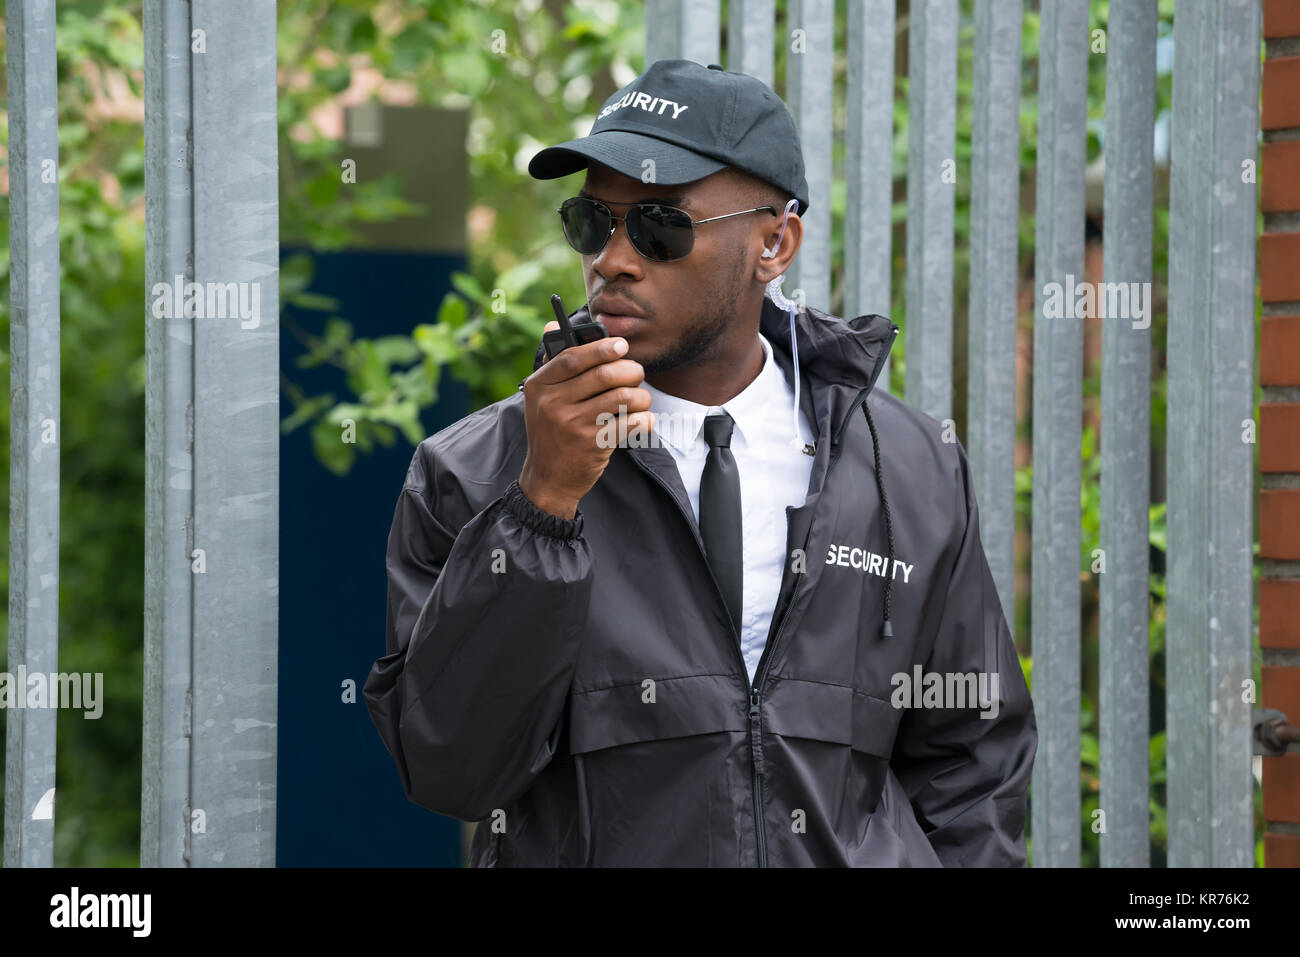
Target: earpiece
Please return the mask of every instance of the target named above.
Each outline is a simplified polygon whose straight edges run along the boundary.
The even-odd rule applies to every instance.
[[[786,205],[782,218],[777,239],[774,245],[770,248],[765,249],[761,255],[761,258],[774,258],[781,245],[788,217],[792,209],[798,205],[798,199],[791,199]]]
[[[799,364],[795,317],[797,305],[785,297],[782,291],[784,273],[769,282],[767,286],[767,294],[778,307],[789,313],[791,351],[794,373],[792,419],[792,436],[789,445],[792,450],[811,456],[816,454],[816,443],[805,443],[801,436],[799,426],[800,402],[800,385],[801,377]],[[764,250],[761,258],[772,258],[780,248],[789,214],[798,203],[798,199],[792,199],[786,204],[776,243],[769,249]]]

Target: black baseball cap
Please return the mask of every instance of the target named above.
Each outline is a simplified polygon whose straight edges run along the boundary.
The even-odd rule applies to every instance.
[[[809,208],[808,189],[800,141],[794,120],[783,101],[761,80],[747,74],[724,70],[720,64],[703,65],[687,59],[661,59],[606,101],[587,136],[542,149],[531,160],[527,170],[536,179],[555,179],[584,169],[594,160],[632,178],[642,178],[646,160],[653,160],[654,182],[669,185],[692,182],[730,167],[745,171],[798,199],[800,216]]]

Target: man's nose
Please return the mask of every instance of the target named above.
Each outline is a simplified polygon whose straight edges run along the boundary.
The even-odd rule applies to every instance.
[[[593,269],[608,281],[619,275],[640,276],[644,260],[632,245],[627,233],[625,220],[613,220],[613,232],[605,246],[593,259]]]

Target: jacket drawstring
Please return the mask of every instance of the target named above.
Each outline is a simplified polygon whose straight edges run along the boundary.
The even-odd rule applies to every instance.
[[[882,469],[878,436],[865,396],[861,404],[872,437],[875,479],[879,491],[884,519],[887,539],[887,561],[881,636],[886,639],[893,638],[892,621],[892,587],[894,564],[894,542],[892,526],[892,517],[888,504]],[[790,317],[791,347],[794,373],[794,436],[790,443],[793,448],[801,448],[808,454],[814,454],[815,445],[804,445],[798,431],[800,369],[795,331],[795,305],[783,295],[781,287],[784,274],[769,282],[767,289],[768,294],[779,307],[787,310]],[[779,247],[780,238],[772,249]],[[787,215],[790,207],[795,201],[787,205]],[[771,249],[763,254],[770,255]]]
[[[881,457],[877,432],[865,397],[862,402],[862,406],[872,438],[875,477],[881,500],[887,538],[887,568],[890,572],[885,576],[883,618],[881,636],[887,639],[893,637],[891,614],[891,604],[894,558],[894,542],[891,516],[882,471]]]

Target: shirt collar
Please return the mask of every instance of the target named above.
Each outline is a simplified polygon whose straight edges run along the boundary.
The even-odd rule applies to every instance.
[[[725,410],[734,420],[733,442],[747,443],[756,440],[761,433],[760,425],[763,417],[771,414],[773,400],[784,400],[783,382],[773,378],[782,375],[773,357],[771,345],[760,332],[759,339],[765,359],[759,373],[744,390],[720,406],[709,406],[666,393],[643,381],[640,386],[650,393],[656,421],[655,430],[662,442],[683,453],[701,440],[704,417],[718,408]]]

